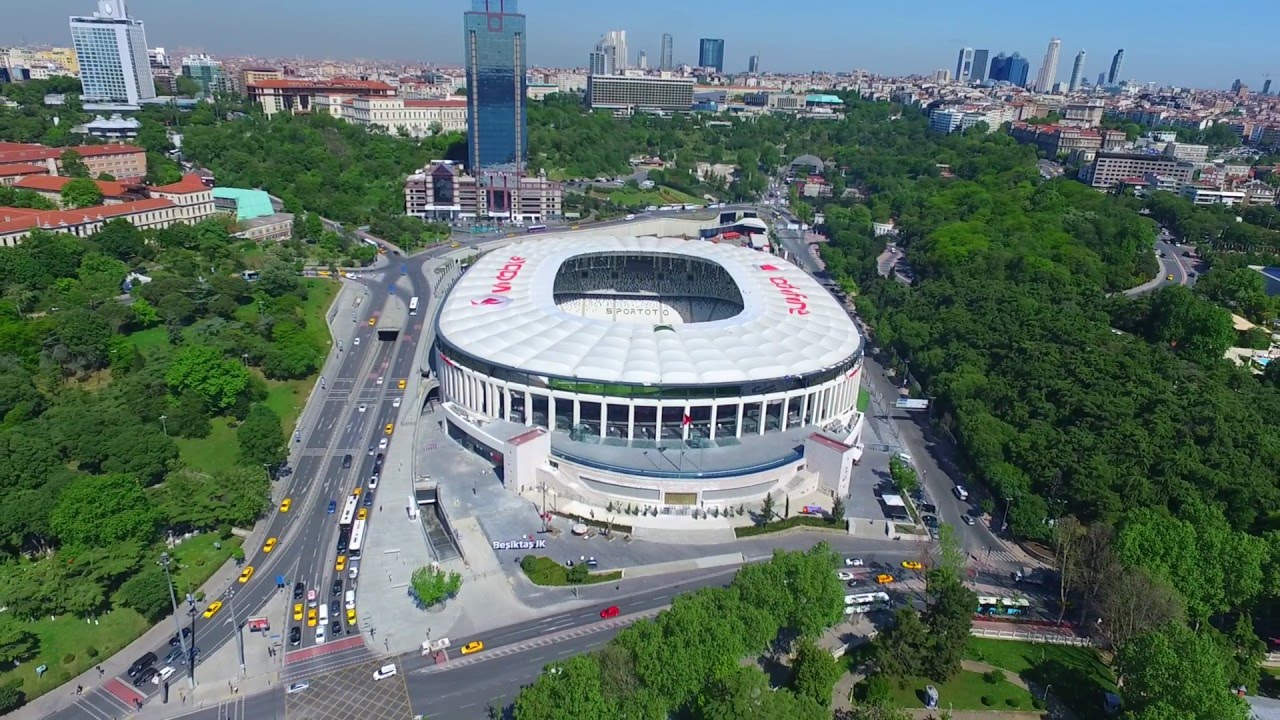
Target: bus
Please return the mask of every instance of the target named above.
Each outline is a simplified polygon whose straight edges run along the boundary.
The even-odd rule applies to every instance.
[[[365,532],[367,520],[362,519],[357,519],[353,525],[348,547],[348,557],[351,561],[361,559],[363,539]]]
[[[989,616],[1021,616],[1029,613],[1031,606],[1030,600],[1023,598],[980,596],[978,600],[978,607],[975,614]]]
[[[547,226],[543,224],[534,224],[536,225],[531,225],[526,229],[527,234],[542,232],[546,231]]]
[[[351,526],[357,511],[358,501],[358,497],[354,496],[349,496],[344,507],[340,520],[340,526],[347,527]]]
[[[409,305],[409,315],[413,316],[417,314],[419,299],[417,296],[411,298]]]

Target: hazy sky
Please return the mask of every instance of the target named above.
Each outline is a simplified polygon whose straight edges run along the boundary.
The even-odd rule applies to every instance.
[[[520,8],[528,17],[530,64],[567,67],[584,65],[590,48],[605,30],[626,29],[632,63],[642,48],[656,64],[662,32],[673,33],[675,62],[696,63],[699,36],[726,39],[725,71],[745,71],[748,55],[760,53],[764,70],[794,71],[863,69],[886,74],[926,73],[938,68],[953,69],[961,46],[1020,53],[1031,61],[1030,77],[1035,78],[1051,35],[1062,38],[1059,79],[1067,81],[1077,50],[1087,50],[1086,77],[1092,79],[1108,68],[1114,50],[1125,47],[1124,78],[1225,89],[1236,78],[1257,89],[1267,73],[1274,73],[1280,87],[1280,46],[1272,35],[1280,24],[1280,4],[1266,0],[1240,0],[1215,7],[1178,0],[1076,0],[1069,2],[854,0],[655,0],[616,2],[583,0],[522,0]],[[149,45],[203,50],[213,54],[393,59],[460,65],[462,12],[471,5],[465,0],[128,0],[131,14],[145,20]],[[95,0],[0,0],[0,45],[29,42],[69,45],[68,15],[92,13]]]

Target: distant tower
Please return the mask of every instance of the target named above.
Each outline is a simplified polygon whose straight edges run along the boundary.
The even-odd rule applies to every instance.
[[[759,54],[749,56],[748,71],[751,74],[757,74],[759,71]]]
[[[1106,73],[1099,72],[1097,79],[1096,84],[1099,87],[1106,85]]]
[[[975,82],[982,82],[986,80],[988,76],[987,72],[989,52],[987,49],[979,49],[974,51],[970,79]]]
[[[638,54],[638,60],[637,65],[638,69],[643,70],[648,70],[648,65],[647,54],[645,50],[640,50]]]
[[[672,34],[664,33],[661,39],[660,62],[660,69],[664,71],[669,71],[673,69],[673,39]]]
[[[1241,80],[1238,78],[1234,80],[1231,86],[1231,92],[1235,93],[1239,91],[1242,85]]]
[[[1061,42],[1059,38],[1052,38],[1049,43],[1042,66],[1037,77],[1035,89],[1040,92],[1049,92],[1056,81],[1058,64]]]
[[[1271,86],[1271,80],[1268,76],[1264,81],[1262,88],[1262,95],[1269,95]]]
[[[1029,73],[1029,61],[1021,56],[1016,50],[1007,60],[1007,80],[1014,85],[1020,87],[1026,87]]]
[[[1122,48],[1115,53],[1112,60],[1107,78],[1107,84],[1114,85],[1120,82],[1122,69],[1124,58],[1124,49]]]
[[[724,73],[724,47],[725,43],[724,39],[708,38],[701,38],[699,42],[699,67],[706,69],[715,69],[717,73]]]
[[[150,65],[143,21],[130,17],[125,2],[121,0],[99,0],[97,12],[91,17],[70,17],[70,26],[72,41],[80,68],[80,77],[83,87],[83,97],[86,101],[133,105],[156,97],[155,85]]]
[[[1071,76],[1068,87],[1068,92],[1074,92],[1079,89],[1084,79],[1084,67],[1086,56],[1085,50],[1080,50],[1075,58]]]
[[[960,50],[957,61],[956,68],[954,75],[955,82],[960,83],[969,82],[973,68],[974,56],[974,48],[965,47]]]

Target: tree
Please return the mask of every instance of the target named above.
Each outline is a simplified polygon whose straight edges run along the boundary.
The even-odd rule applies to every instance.
[[[842,667],[830,652],[817,645],[812,639],[805,638],[798,643],[792,667],[792,684],[794,692],[801,697],[808,698],[824,708],[830,705],[835,684],[843,673]]]
[[[907,606],[896,610],[893,622],[890,627],[881,633],[874,641],[876,667],[885,675],[900,680],[924,674],[926,663],[926,656],[930,651],[928,630],[917,611]]]
[[[771,493],[768,493],[762,503],[761,510],[761,524],[767,524],[773,520],[775,513],[775,503]]]
[[[141,572],[134,574],[122,583],[113,597],[113,601],[131,608],[135,610],[149,621],[154,622],[171,612],[171,602],[168,583],[161,569],[157,567],[146,567]]]
[[[1247,716],[1247,705],[1230,692],[1225,670],[1228,658],[1219,645],[1204,635],[1193,632],[1184,625],[1175,622],[1138,636],[1119,648],[1116,658],[1116,668],[1122,679],[1121,692],[1127,709],[1139,713],[1160,703],[1187,713],[1187,717],[1208,720],[1244,720]]]
[[[43,343],[45,357],[58,365],[68,374],[83,373],[103,367],[107,364],[110,343],[111,329],[105,320],[88,310],[72,308],[53,315],[50,330]]]
[[[258,287],[265,293],[273,298],[297,291],[300,286],[297,274],[293,267],[275,257],[267,261],[259,273]]]
[[[102,190],[95,181],[86,177],[78,177],[66,183],[61,190],[60,195],[63,206],[72,209],[77,209],[100,205],[103,198]],[[75,151],[66,151],[70,154]]]
[[[771,691],[768,679],[760,669],[755,667],[736,667],[715,678],[698,698],[694,717],[700,720],[740,720],[744,718],[767,718],[779,720],[825,720],[829,716],[826,708],[808,698],[798,696],[785,690]]]
[[[520,720],[555,720],[568,717],[590,720],[611,720],[617,716],[615,707],[606,699],[601,690],[601,671],[593,655],[575,656],[562,663],[549,666],[532,685],[525,688],[517,695],[514,705],[514,717]]]
[[[91,238],[102,252],[125,262],[133,262],[143,257],[147,252],[146,244],[141,232],[135,225],[124,219],[116,218],[106,222]],[[70,187],[74,183],[80,181],[73,181],[65,187]],[[64,196],[66,191],[64,187]]]
[[[914,468],[909,463],[894,455],[890,460],[890,474],[895,486],[901,493],[910,494],[919,488],[919,478]]]
[[[954,526],[948,523],[940,523],[937,532],[937,543],[930,574],[925,575],[931,581],[942,578],[959,583],[964,581],[967,555],[957,534]]]
[[[928,571],[928,605],[923,620],[929,632],[928,652],[923,657],[925,676],[942,681],[948,680],[959,672],[971,632],[973,610],[977,605],[977,595],[962,583],[961,579],[949,571],[936,568]]]
[[[237,436],[240,446],[240,459],[242,463],[250,466],[277,465],[286,458],[286,444],[279,416],[266,404],[258,403],[252,406],[248,414],[237,430]]]
[[[839,496],[836,496],[833,501],[831,513],[831,517],[838,522],[843,522],[845,518],[845,506],[843,498]]]
[[[437,567],[424,567],[417,568],[411,575],[410,586],[415,597],[421,607],[428,607],[455,596],[462,584],[462,578],[459,573],[452,571],[446,571]]]
[[[188,391],[198,394],[205,402],[210,411],[217,413],[230,408],[249,386],[249,371],[239,362],[226,357],[218,350],[209,346],[191,345],[180,349],[171,362],[165,376],[168,385],[176,394]]]
[[[1154,577],[1144,568],[1118,568],[1117,572],[1101,586],[1098,599],[1099,629],[1102,635],[1110,641],[1113,647],[1122,648],[1134,637],[1169,623],[1181,621],[1185,614],[1185,606],[1179,594],[1167,580],[1161,577]]]
[[[62,152],[59,159],[59,164],[60,174],[67,177],[78,178],[90,178],[89,169],[84,163],[80,154],[76,150],[68,149]]]
[[[126,475],[107,475],[103,476],[83,476],[72,482],[59,496],[50,519],[52,529],[63,545],[71,551],[82,551],[92,548],[108,547],[125,542],[147,543],[154,537],[160,519],[159,515],[137,480]]]
[[[188,75],[177,75],[175,78],[175,89],[179,96],[193,97],[200,95],[204,92],[203,84]]]
[[[1083,540],[1086,530],[1073,515],[1059,519],[1054,531],[1056,565],[1060,569],[1059,594],[1059,604],[1060,608],[1057,621],[1061,623],[1066,613],[1068,590],[1072,587],[1071,582],[1076,579],[1074,573],[1067,571],[1076,561],[1076,555]]]
[[[1,615],[0,620],[0,664],[6,665],[28,659],[39,649],[39,638],[33,633],[26,626],[11,615]]]

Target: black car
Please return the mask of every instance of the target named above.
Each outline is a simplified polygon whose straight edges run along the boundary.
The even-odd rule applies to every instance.
[[[298,646],[301,642],[301,629],[299,626],[295,626],[290,629],[289,636],[289,644],[292,646]]]
[[[149,652],[138,658],[128,669],[127,674],[130,678],[137,677],[140,673],[154,665],[158,662],[158,656],[153,652]]]
[[[335,596],[341,595],[343,590],[343,583],[341,579],[336,579],[333,583],[331,587],[331,594]]]
[[[341,603],[337,600],[332,600],[329,605],[329,614],[335,618],[341,615]]]
[[[374,492],[366,492],[363,499],[362,504],[366,507],[373,505]]]
[[[929,503],[920,503],[919,509],[924,513],[937,513],[937,508],[935,504]]]
[[[341,636],[343,628],[342,623],[339,619],[334,619],[331,623],[330,629],[332,638],[333,637]]]
[[[385,454],[383,453],[378,453],[375,459],[375,466],[381,466],[384,460]]]
[[[351,454],[347,454],[343,456],[342,467],[343,469],[347,469],[351,467],[353,458]]]
[[[168,654],[165,659],[165,664],[170,665],[182,661],[184,657],[183,649],[179,647],[177,648],[173,648]]]
[[[191,647],[190,651],[192,658],[198,663],[202,654],[202,649],[198,647]]]
[[[345,533],[339,535],[337,543],[337,550],[338,554],[345,554],[348,548],[349,536]]]
[[[178,647],[182,644],[177,633],[169,639],[169,647]],[[190,638],[191,634],[191,629],[188,627],[184,627],[181,632],[182,638]]]
[[[141,671],[133,680],[133,684],[138,687],[140,687],[146,683],[150,682],[154,677],[158,675],[158,670],[153,667],[147,667]]]
[[[302,599],[305,593],[305,586],[303,582],[297,582],[294,587],[293,592],[293,599],[297,600]]]

